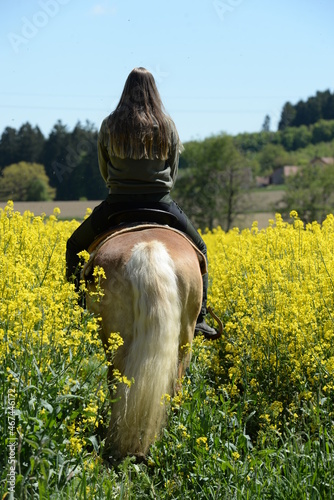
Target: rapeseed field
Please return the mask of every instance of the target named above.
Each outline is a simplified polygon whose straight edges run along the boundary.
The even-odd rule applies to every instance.
[[[219,228],[203,233],[208,248],[210,285],[209,302],[225,325],[224,337],[211,343],[198,337],[194,341],[191,368],[184,378],[182,391],[171,400],[166,429],[151,448],[147,463],[137,464],[129,457],[116,468],[104,466],[101,457],[105,427],[109,421],[111,408],[106,381],[107,365],[98,334],[98,320],[79,307],[74,289],[65,279],[65,242],[79,222],[59,220],[59,209],[50,217],[16,212],[12,201],[0,212],[0,381],[1,385],[0,448],[0,498],[77,499],[183,498],[216,499],[304,499],[334,498],[334,215],[329,215],[321,225],[316,222],[305,227],[294,211],[288,224],[278,215],[261,231],[255,222],[250,229],[239,231],[236,227],[227,234]],[[112,336],[111,350],[116,350],[122,340],[116,334]],[[114,383],[125,383],[121,378]]]

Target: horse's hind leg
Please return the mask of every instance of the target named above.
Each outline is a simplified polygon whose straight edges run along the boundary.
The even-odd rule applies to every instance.
[[[175,392],[181,391],[182,386],[182,380],[185,373],[190,364],[191,358],[191,348],[194,332],[194,326],[193,322],[188,322],[187,326],[183,327],[181,331],[178,361],[178,377],[177,382],[175,388]]]

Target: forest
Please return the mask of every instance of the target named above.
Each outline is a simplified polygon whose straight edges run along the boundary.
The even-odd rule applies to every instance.
[[[277,132],[270,130],[270,117],[266,115],[261,132],[253,133],[244,133],[233,136],[222,134],[209,137],[201,141],[191,141],[184,144],[185,150],[180,158],[179,175],[173,195],[192,215],[200,226],[212,227],[217,220],[226,230],[230,228],[235,214],[241,211],[239,194],[256,187],[256,176],[268,176],[276,169],[285,165],[295,165],[307,170],[315,157],[334,157],[334,94],[327,90],[294,105],[288,102],[283,107]],[[44,137],[39,127],[26,122],[17,130],[7,126],[2,133],[0,143],[0,200],[26,201],[31,200],[100,200],[108,194],[99,171],[96,145],[98,130],[88,121],[83,124],[78,122],[72,131],[59,120],[53,127],[48,137]],[[321,175],[331,184],[331,171],[319,171],[313,166],[311,175],[304,175],[298,180],[322,184]],[[319,219],[330,209],[330,197],[326,196],[326,206],[315,207],[311,215]],[[306,222],[311,214],[304,201],[299,205],[305,216],[301,215]],[[291,208],[288,194],[285,200],[285,212]],[[320,190],[318,198],[313,204],[318,206],[324,193]],[[285,187],[289,191],[289,181]],[[327,185],[326,192],[332,188]],[[295,185],[290,188],[296,190]]]

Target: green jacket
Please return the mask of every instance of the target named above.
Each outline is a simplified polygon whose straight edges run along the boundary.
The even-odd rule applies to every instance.
[[[128,158],[122,159],[112,155],[111,150],[111,140],[107,124],[108,117],[103,120],[98,136],[98,159],[100,171],[102,176],[105,181],[110,194],[142,194],[169,193],[173,187],[177,176],[180,150],[182,147],[174,124],[171,120],[171,146],[168,158],[167,160],[153,159],[134,159]]]

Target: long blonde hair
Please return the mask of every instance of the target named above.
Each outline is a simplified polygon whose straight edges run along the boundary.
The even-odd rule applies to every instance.
[[[154,159],[167,159],[171,144],[172,130],[176,136],[176,140],[179,141],[175,125],[164,109],[153,75],[143,67],[133,68],[126,81],[120,100],[114,111],[109,115],[108,126],[111,139],[111,151],[113,155],[122,158],[127,158],[139,159],[143,158]]]

